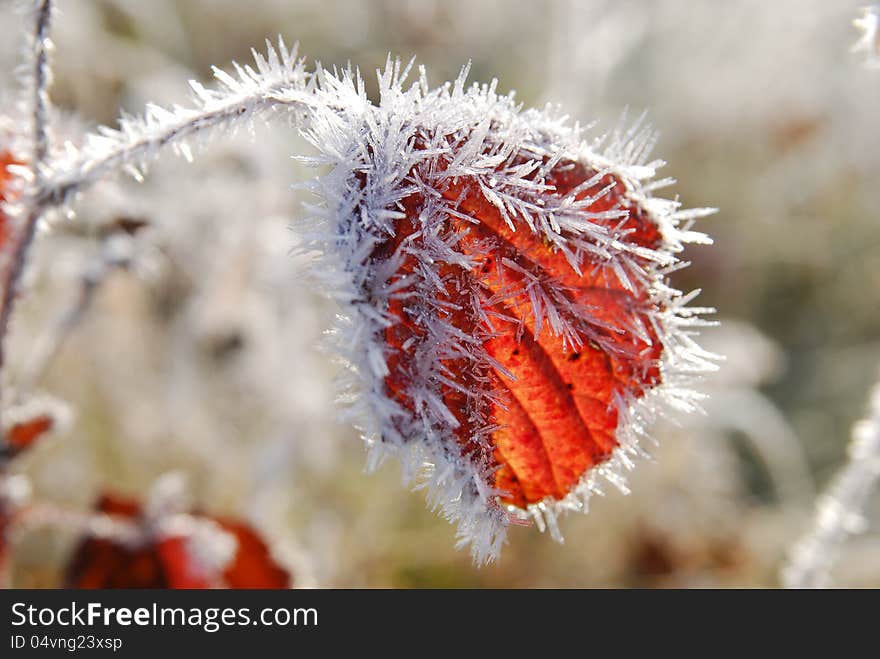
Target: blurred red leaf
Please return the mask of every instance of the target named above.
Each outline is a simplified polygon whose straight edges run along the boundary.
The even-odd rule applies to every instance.
[[[172,588],[154,542],[137,548],[125,546],[113,540],[88,536],[79,544],[67,568],[66,587],[89,589],[106,588]],[[128,519],[139,519],[141,512],[140,506],[135,501],[112,495],[102,495],[96,507],[98,511]]]
[[[224,530],[232,534],[238,542],[238,550],[224,573],[224,580],[230,588],[260,588],[275,589],[288,588],[291,582],[290,575],[271,558],[268,546],[258,534],[248,525],[239,521],[227,518],[214,518]]]
[[[159,588],[192,589],[218,587],[241,588],[288,588],[293,584],[289,573],[272,559],[267,545],[249,525],[238,521],[200,516],[213,521],[236,538],[238,544],[234,557],[221,574],[206,574],[193,557],[187,537],[176,535],[152,538],[136,546],[129,546],[111,539],[93,537],[85,538],[75,551],[67,569],[66,586],[74,588]],[[136,501],[114,495],[103,495],[96,506],[100,512],[136,522],[142,520],[142,508]]]
[[[0,151],[0,203],[7,201],[10,197],[8,187],[9,182],[12,180],[12,175],[8,170],[9,165],[19,164],[8,151]],[[4,244],[8,237],[8,218],[0,208],[0,251],[2,251]]]
[[[54,418],[48,414],[39,414],[26,420],[12,424],[4,433],[3,440],[0,444],[0,458],[9,459],[30,448],[42,435],[51,430],[55,424]]]

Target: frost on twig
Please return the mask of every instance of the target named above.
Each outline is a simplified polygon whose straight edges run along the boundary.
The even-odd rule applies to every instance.
[[[288,49],[281,39],[277,48],[267,41],[267,56],[254,52],[254,66],[234,64],[235,77],[215,67],[218,88],[212,90],[195,81],[191,81],[195,104],[188,108],[178,106],[168,109],[151,104],[142,117],[121,117],[118,130],[104,127],[87,137],[83,146],[64,144],[64,154],[54,157],[49,151],[46,122],[48,111],[48,84],[50,76],[47,60],[49,18],[51,14],[51,2],[39,3],[36,11],[33,56],[33,105],[34,128],[32,161],[26,166],[17,166],[14,171],[29,182],[19,202],[6,204],[4,211],[17,225],[9,244],[0,253],[0,371],[3,365],[2,346],[28,250],[40,218],[50,208],[68,203],[73,195],[102,178],[120,169],[125,169],[138,178],[148,162],[164,147],[171,146],[187,159],[193,156],[188,141],[212,129],[224,127],[228,130],[258,113],[282,105],[297,105],[311,102],[306,87],[310,79],[296,55],[296,48]]]
[[[48,92],[51,81],[51,70],[48,60],[48,53],[52,46],[49,37],[50,22],[54,4],[49,0],[42,0],[37,4],[33,48],[34,52],[33,83],[33,148],[32,165],[37,184],[41,181],[41,168],[49,153],[49,110],[50,106]]]
[[[80,276],[76,293],[52,325],[35,343],[24,370],[18,382],[19,391],[30,391],[36,386],[55,358],[68,337],[76,329],[91,307],[97,292],[112,273],[121,270],[125,270],[131,267],[134,237],[127,232],[136,230],[140,227],[135,221],[130,225],[137,228],[118,230],[114,227],[110,227],[100,241],[100,252],[85,268]]]
[[[192,159],[191,140],[213,129],[223,128],[229,130],[259,113],[281,106],[304,106],[315,102],[308,89],[312,76],[304,70],[304,60],[298,58],[296,46],[289,50],[280,38],[277,48],[267,40],[267,56],[253,50],[254,66],[234,63],[235,77],[216,66],[213,70],[218,84],[216,89],[210,89],[195,80],[190,81],[194,102],[191,107],[176,106],[168,108],[150,104],[142,116],[121,116],[118,129],[102,127],[87,137],[82,148],[66,144],[66,153],[49,164],[45,182],[40,191],[40,203],[49,207],[66,203],[72,195],[112,172],[123,168],[139,180],[148,162],[157,156],[163,147],[170,147],[187,159]]]
[[[37,224],[42,214],[38,198],[44,179],[44,166],[49,153],[49,131],[48,126],[50,106],[48,89],[51,81],[49,32],[53,9],[52,0],[39,0],[35,5],[33,19],[34,28],[31,37],[31,75],[25,78],[25,86],[32,96],[28,105],[32,112],[32,146],[29,166],[21,168],[24,176],[32,181],[33,189],[27,190],[17,212],[7,212],[5,208],[0,208],[0,219],[11,224],[5,231],[9,238],[0,241],[0,379],[4,361],[3,342],[14,304],[17,286],[25,264],[26,254],[33,239]],[[0,380],[0,405],[2,405],[2,378]]]
[[[786,586],[797,588],[814,588],[832,585],[831,572],[849,535],[863,531],[867,523],[862,513],[880,475],[880,381],[871,392],[869,416],[854,425],[848,452],[848,462],[836,476],[824,494],[819,497],[812,527],[792,548],[788,564],[782,569],[782,580]],[[880,66],[880,6],[863,7],[862,16],[852,22],[863,34],[851,50],[865,54],[865,65],[872,68]]]
[[[854,425],[848,453],[850,459],[818,501],[812,527],[793,547],[788,565],[783,569],[782,578],[785,586],[799,588],[822,587],[831,585],[830,573],[848,536],[863,531],[866,525],[863,515],[863,509],[880,476],[880,383],[872,391],[869,416]]]
[[[854,26],[862,32],[859,39],[852,47],[853,52],[863,53],[865,66],[871,68],[880,68],[880,4],[862,8],[862,15],[853,21]]]

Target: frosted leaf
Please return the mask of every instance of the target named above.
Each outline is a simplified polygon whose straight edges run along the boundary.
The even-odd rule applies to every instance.
[[[667,285],[666,273],[681,266],[677,256],[686,242],[711,242],[690,225],[712,209],[681,210],[679,203],[654,197],[652,180],[663,161],[648,160],[655,137],[641,119],[632,126],[621,125],[602,141],[588,142],[552,110],[521,109],[511,94],[499,95],[496,82],[466,86],[466,68],[453,84],[431,89],[423,78],[407,85],[402,63],[390,60],[379,77],[380,101],[374,105],[365,97],[358,72],[318,70],[313,103],[306,108],[302,133],[319,154],[311,161],[330,170],[307,185],[319,202],[310,206],[308,249],[324,253],[316,275],[345,310],[331,337],[349,372],[340,382],[342,396],[369,446],[372,463],[390,455],[400,459],[407,480],[428,491],[429,503],[457,525],[460,544],[469,544],[476,562],[494,559],[504,541],[507,524],[532,518],[561,540],[557,517],[565,510],[585,510],[590,496],[600,490],[595,474],[627,493],[623,472],[629,471],[652,419],[667,406],[692,411],[699,397],[690,388],[694,376],[714,368],[712,356],[693,343],[690,328],[702,324],[688,297]]]

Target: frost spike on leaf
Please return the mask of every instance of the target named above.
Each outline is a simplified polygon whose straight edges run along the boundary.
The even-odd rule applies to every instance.
[[[466,86],[467,67],[454,83],[430,90],[422,72],[417,83],[405,88],[400,63],[390,61],[379,76],[380,104],[369,104],[349,74],[320,70],[304,133],[331,171],[308,185],[322,203],[312,206],[313,240],[308,246],[325,252],[328,290],[347,307],[332,335],[350,373],[343,379],[341,398],[349,402],[375,462],[394,455],[443,516],[458,524],[459,544],[469,544],[476,563],[496,557],[510,522],[532,519],[560,540],[557,517],[563,510],[583,510],[604,479],[626,492],[623,475],[643,452],[638,441],[664,406],[694,408],[690,379],[715,366],[684,330],[696,322],[684,296],[667,284],[666,274],[682,265],[676,256],[685,242],[709,242],[689,224],[711,210],[681,211],[678,203],[653,197],[653,189],[670,185],[670,179],[651,182],[662,161],[647,161],[656,138],[641,119],[628,128],[622,124],[597,145],[589,144],[552,109],[524,109],[496,91],[496,84]]]

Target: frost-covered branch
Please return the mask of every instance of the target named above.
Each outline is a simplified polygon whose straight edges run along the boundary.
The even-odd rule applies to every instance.
[[[133,245],[131,236],[110,230],[102,239],[99,256],[88,265],[80,276],[77,291],[73,298],[51,327],[36,343],[27,366],[19,381],[20,390],[29,391],[38,383],[52,363],[66,340],[80,324],[91,308],[97,292],[112,273],[130,268]]]
[[[195,81],[190,82],[196,102],[189,108],[177,106],[169,109],[150,104],[142,117],[121,117],[118,130],[103,127],[88,136],[81,148],[68,144],[64,155],[51,160],[47,134],[49,65],[47,59],[49,19],[52,4],[47,0],[37,4],[33,56],[34,93],[33,97],[34,141],[33,155],[26,174],[30,180],[28,190],[15,210],[23,220],[10,251],[10,264],[0,285],[3,295],[0,310],[0,346],[5,336],[15,299],[16,290],[38,222],[47,210],[66,203],[76,194],[105,176],[124,168],[139,179],[148,161],[169,145],[189,160],[193,155],[188,141],[216,128],[229,128],[259,113],[281,106],[303,107],[317,102],[308,89],[311,78],[296,54],[296,48],[288,49],[280,38],[278,48],[267,42],[267,56],[254,52],[254,66],[233,64],[237,75],[233,76],[218,68],[213,69],[219,86],[212,90]],[[4,365],[0,348],[0,371]]]
[[[188,141],[216,128],[227,128],[253,117],[255,113],[267,111],[279,106],[306,106],[316,103],[308,88],[312,76],[305,71],[303,60],[297,58],[296,46],[289,50],[281,39],[277,48],[267,41],[267,57],[253,50],[256,69],[233,63],[237,78],[215,67],[214,74],[219,84],[217,89],[209,89],[194,80],[190,81],[195,103],[191,108],[176,106],[170,109],[150,104],[141,117],[122,116],[117,130],[104,127],[86,137],[83,148],[68,147],[68,155],[52,162],[44,184],[39,191],[38,203],[44,208],[65,204],[72,195],[112,172],[125,169],[140,180],[142,168],[165,147],[171,147],[187,159],[193,158]]]
[[[873,388],[868,417],[856,423],[853,428],[848,461],[818,500],[812,528],[793,546],[789,562],[782,571],[782,580],[786,586],[797,588],[813,588],[831,585],[830,572],[848,535],[863,531],[866,525],[863,510],[880,477],[880,381]],[[853,52],[864,52],[866,67],[880,67],[880,6],[864,7],[862,16],[852,22],[862,33],[860,40],[852,47]]]
[[[26,254],[32,241],[37,224],[42,214],[37,192],[44,182],[44,165],[49,153],[48,121],[49,105],[48,87],[51,81],[51,72],[48,55],[51,46],[49,35],[53,5],[51,0],[38,0],[35,7],[31,54],[32,58],[32,75],[28,82],[32,95],[32,151],[29,166],[34,185],[35,191],[26,195],[21,214],[25,220],[12,238],[8,266],[0,272],[0,374],[4,364],[3,340],[5,336],[15,298],[17,286],[24,267]],[[2,384],[0,384],[0,402],[2,402]]]
[[[849,451],[849,461],[818,501],[813,526],[794,546],[789,563],[783,570],[782,578],[786,586],[795,588],[822,587],[830,584],[830,571],[839,555],[841,547],[849,535],[863,530],[865,525],[862,511],[880,476],[880,383],[872,392],[869,417],[854,424]]]
[[[41,0],[37,5],[33,49],[34,47],[33,118],[33,168],[38,185],[41,177],[41,165],[45,162],[49,152],[48,122],[49,106],[48,88],[51,81],[51,71],[48,61],[48,52],[51,47],[49,39],[49,33],[52,10],[53,6],[51,0]]]

